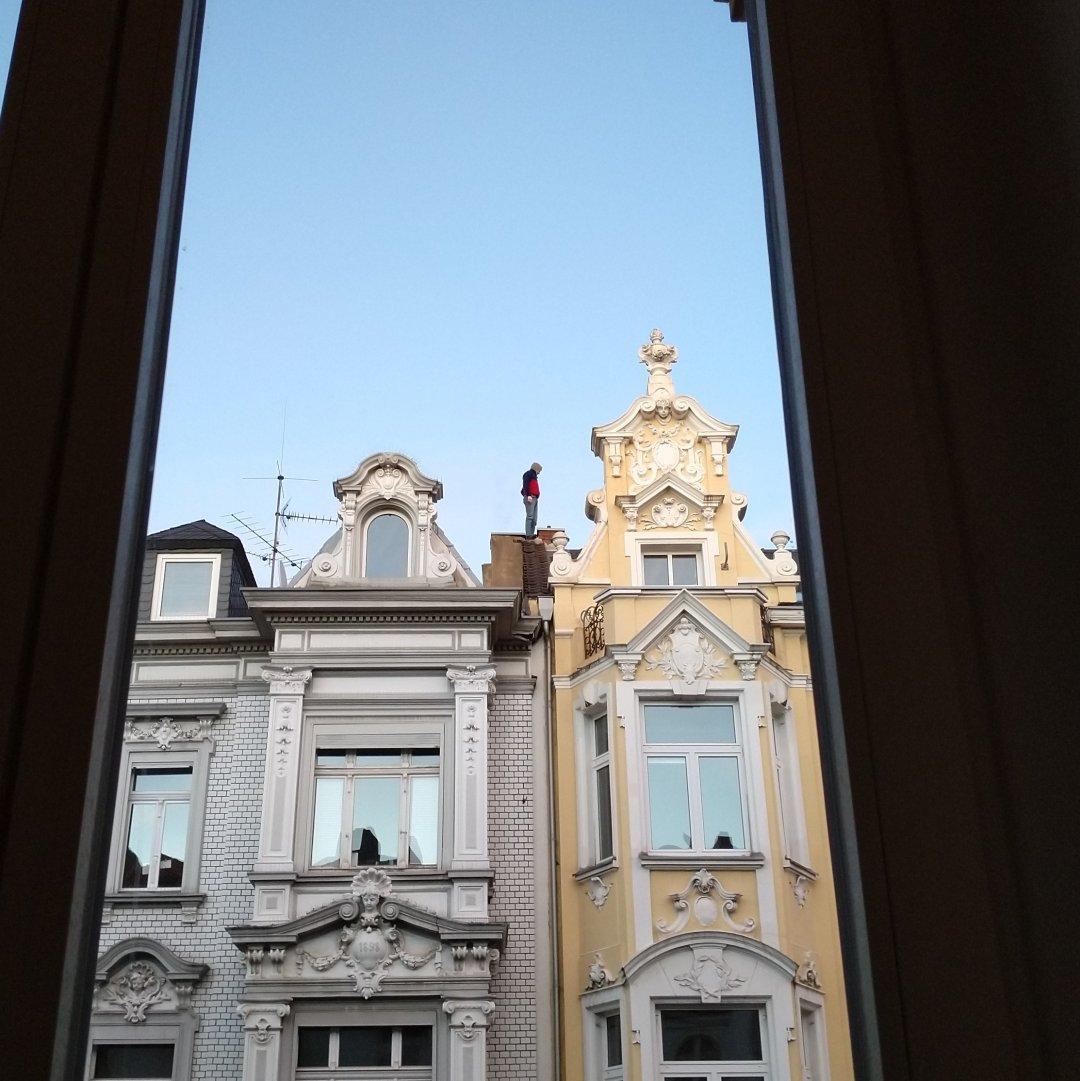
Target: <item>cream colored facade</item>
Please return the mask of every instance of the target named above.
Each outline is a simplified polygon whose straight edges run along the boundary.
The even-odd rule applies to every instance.
[[[603,485],[585,498],[592,534],[575,557],[563,532],[555,535],[549,576],[554,590],[554,722],[561,1064],[564,1081],[767,1078],[773,1081],[853,1077],[798,564],[781,532],[764,552],[741,525],[748,499],[733,488],[728,465],[738,428],[712,418],[694,398],[676,393],[671,373],[679,354],[656,330],[638,354],[648,371],[648,389],[615,422],[593,429],[592,448],[604,465]],[[734,1025],[712,1048],[686,1028]],[[729,1058],[741,1038],[742,1058]]]

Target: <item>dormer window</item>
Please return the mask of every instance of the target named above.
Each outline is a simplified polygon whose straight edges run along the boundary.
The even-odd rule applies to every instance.
[[[394,513],[381,513],[372,518],[367,525],[364,546],[364,578],[401,579],[409,576],[410,527],[401,515]]]
[[[160,554],[157,559],[151,614],[152,620],[204,620],[215,616],[221,558],[219,554],[200,553],[196,554]]]

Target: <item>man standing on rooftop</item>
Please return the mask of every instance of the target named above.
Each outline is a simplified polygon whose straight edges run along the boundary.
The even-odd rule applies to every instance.
[[[525,507],[526,514],[525,525],[525,539],[532,539],[536,536],[538,505],[540,494],[538,475],[542,470],[542,466],[537,462],[533,462],[531,466],[523,475],[521,493]]]

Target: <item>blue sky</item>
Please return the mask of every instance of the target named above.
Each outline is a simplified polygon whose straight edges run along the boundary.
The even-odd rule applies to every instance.
[[[286,410],[285,469],[318,482],[289,485],[292,510],[333,516],[332,481],[374,450],[403,450],[445,483],[439,523],[478,572],[490,532],[521,530],[520,474],[534,458],[544,463],[540,523],[564,527],[576,546],[588,535],[583,495],[600,482],[600,465],[588,448],[591,427],[615,419],[646,386],[635,352],[655,325],[681,350],[675,384],[722,420],[742,425],[730,468],[734,485],[751,499],[746,522],[762,544],[778,526],[794,534],[784,444],[746,29],[713,0],[498,0],[494,2],[209,0],[202,58],[150,529],[203,517],[230,529],[232,512],[271,527],[274,485],[243,478],[274,474]],[[330,527],[293,525],[286,544],[300,557],[313,554]],[[16,5],[6,0],[0,25],[6,60]]]

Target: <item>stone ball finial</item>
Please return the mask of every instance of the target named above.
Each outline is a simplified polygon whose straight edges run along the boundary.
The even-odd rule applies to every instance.
[[[559,530],[552,535],[551,542],[557,551],[562,551],[567,547],[569,538],[565,532]]]
[[[790,540],[790,535],[782,530],[777,530],[770,538],[775,547],[779,550],[785,550]]]

